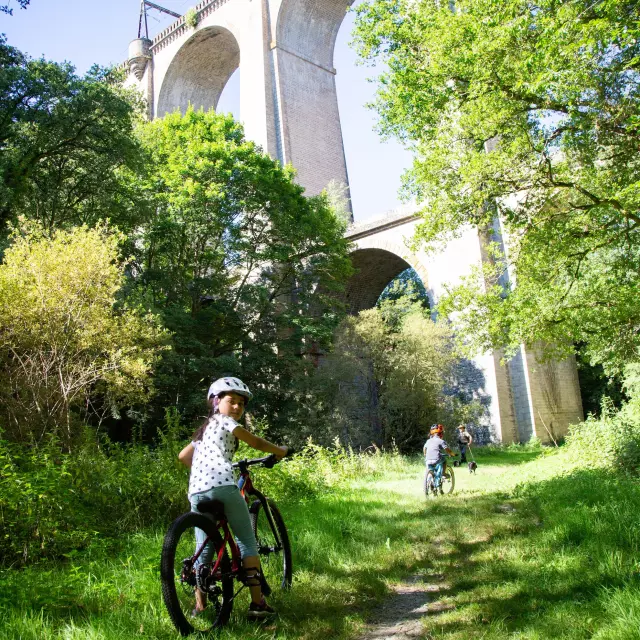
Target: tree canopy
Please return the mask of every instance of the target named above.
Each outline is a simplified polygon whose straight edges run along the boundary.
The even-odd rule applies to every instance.
[[[133,95],[121,88],[113,71],[94,67],[82,78],[70,64],[31,58],[7,44],[4,36],[0,36],[0,233],[5,232],[7,222],[16,221],[19,215],[36,220],[48,230],[80,224],[93,224],[108,217],[124,231],[132,227],[143,206],[132,187],[130,172],[136,173],[145,162],[134,134],[138,105]]]
[[[316,357],[329,342],[342,313],[338,292],[351,271],[347,243],[343,237],[347,208],[342,190],[307,199],[290,168],[283,168],[245,138],[241,126],[228,117],[190,110],[183,116],[178,112],[152,122],[143,122],[138,98],[122,88],[115,71],[95,68],[81,78],[70,65],[32,59],[0,39],[0,246],[16,253],[17,236],[10,237],[11,226],[23,226],[58,243],[57,250],[79,260],[78,269],[92,258],[77,258],[73,242],[61,242],[62,231],[73,234],[77,228],[102,229],[105,222],[121,234],[117,250],[127,273],[112,293],[114,312],[127,306],[146,309],[170,333],[169,348],[158,353],[149,374],[154,386],[153,402],[148,393],[129,394],[123,404],[113,401],[115,391],[96,381],[84,385],[78,395],[54,405],[63,412],[45,420],[38,433],[53,432],[73,414],[77,397],[98,408],[111,437],[127,440],[133,432],[152,437],[163,422],[165,408],[174,406],[188,425],[206,410],[202,393],[212,377],[235,373],[257,388],[257,410],[281,426],[297,414],[292,382],[308,374]],[[29,428],[37,423],[23,394],[12,394]],[[33,342],[29,357],[34,364],[37,349],[48,350],[57,328],[64,334],[64,325],[51,328],[50,342]],[[29,299],[30,280],[13,283],[13,295]],[[40,301],[43,314],[67,303],[55,297]],[[23,328],[31,336],[37,334],[34,316],[28,316]],[[112,327],[103,338],[115,344],[124,337]],[[13,388],[15,356],[4,363]]]
[[[491,242],[486,263],[461,286],[451,290],[439,308],[454,317],[471,350],[503,347],[513,351],[519,343],[542,340],[559,354],[571,351],[574,343],[583,342],[589,357],[612,373],[637,356],[640,339],[640,310],[638,299],[640,200],[640,33],[637,2],[621,0],[543,0],[533,3],[523,0],[459,0],[452,5],[434,0],[377,0],[359,6],[355,42],[363,59],[386,61],[389,67],[380,77],[376,102],[382,134],[398,136],[415,151],[415,161],[405,180],[405,191],[424,204],[417,242],[442,242],[476,224]]]
[[[350,272],[343,222],[336,217],[325,196],[306,198],[289,169],[285,169],[245,138],[242,127],[228,116],[190,109],[183,116],[178,112],[140,126],[140,139],[149,158],[149,170],[139,189],[155,211],[140,228],[136,241],[136,257],[131,266],[130,294],[159,315],[173,334],[174,349],[166,354],[156,376],[159,406],[177,404],[183,415],[193,418],[203,412],[202,392],[210,378],[231,373],[241,375],[249,385],[257,385],[257,407],[278,422],[286,411],[289,396],[288,385],[310,362],[303,356],[328,344],[341,314],[336,295]]]

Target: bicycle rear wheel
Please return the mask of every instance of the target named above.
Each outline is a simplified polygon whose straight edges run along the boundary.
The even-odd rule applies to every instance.
[[[444,494],[450,494],[453,492],[455,485],[455,476],[452,468],[447,465],[443,472],[441,480],[441,489]]]
[[[195,632],[205,632],[224,625],[229,619],[233,603],[233,582],[229,557],[226,548],[219,569],[214,577],[210,574],[215,560],[217,551],[213,553],[211,563],[203,564],[197,569],[192,565],[196,547],[195,530],[200,528],[206,533],[215,549],[219,550],[223,542],[219,532],[212,520],[198,513],[191,512],[182,515],[172,523],[164,539],[161,560],[161,577],[163,598],[172,622],[183,637]],[[198,582],[208,598],[207,608],[197,616],[192,616],[196,603],[195,592]]]
[[[250,511],[253,529],[256,537],[263,575],[267,585],[263,590],[268,592],[274,585],[284,589],[290,588],[292,583],[292,558],[290,542],[284,521],[276,505],[271,500],[266,499],[272,519],[275,530],[271,527],[263,503],[257,499],[252,505]]]

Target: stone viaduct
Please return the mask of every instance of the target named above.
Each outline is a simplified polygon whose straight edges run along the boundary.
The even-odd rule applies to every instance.
[[[136,86],[147,100],[149,118],[159,117],[178,108],[184,111],[188,105],[215,109],[226,83],[235,70],[240,67],[240,112],[247,136],[283,164],[291,163],[297,170],[297,179],[310,195],[320,193],[331,180],[348,185],[336,91],[333,52],[338,31],[352,0],[203,0],[195,6],[196,26],[189,26],[183,16],[151,40],[141,38],[133,41],[129,48],[127,85]],[[499,353],[483,354],[469,363],[476,394],[488,400],[484,425],[498,442],[523,442],[535,435],[544,441],[564,435],[569,425],[583,419],[575,360],[539,363],[534,349],[522,346],[519,353],[504,366]],[[421,277],[433,304],[438,300],[446,282],[454,283],[483,259],[482,240],[477,230],[471,229],[436,255],[410,252],[407,247],[418,219],[414,211],[406,208],[350,227],[347,234],[354,247],[352,256],[356,272],[347,288],[347,302],[352,313],[372,307],[387,284],[404,270],[412,266]]]

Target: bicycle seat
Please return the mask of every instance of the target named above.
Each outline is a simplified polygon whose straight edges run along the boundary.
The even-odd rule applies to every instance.
[[[198,503],[197,506],[198,511],[202,513],[208,513],[212,515],[217,518],[224,517],[224,504],[220,500],[212,499],[210,500],[204,500]]]

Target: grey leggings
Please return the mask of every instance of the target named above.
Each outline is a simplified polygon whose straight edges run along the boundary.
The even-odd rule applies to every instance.
[[[201,501],[213,499],[221,501],[224,505],[225,514],[240,550],[242,558],[257,556],[258,552],[256,540],[251,524],[248,508],[245,501],[236,485],[225,485],[190,495],[191,511],[198,512],[196,505]],[[211,560],[212,548],[209,543],[203,551],[196,564],[207,563]],[[196,528],[196,549],[206,540],[205,532]]]

